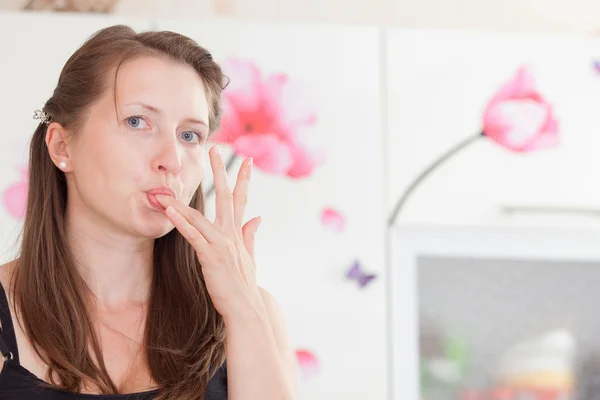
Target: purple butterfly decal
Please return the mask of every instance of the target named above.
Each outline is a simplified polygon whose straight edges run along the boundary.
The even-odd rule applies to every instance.
[[[595,60],[594,62],[593,60],[592,66],[595,72],[595,73],[600,75],[600,60]]]
[[[368,274],[363,271],[361,265],[358,260],[355,260],[351,266],[346,274],[346,278],[356,280],[360,288],[366,287],[372,280],[376,278],[376,274]]]

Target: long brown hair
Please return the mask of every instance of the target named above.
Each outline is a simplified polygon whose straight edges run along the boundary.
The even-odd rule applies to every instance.
[[[12,290],[15,305],[23,316],[21,323],[37,354],[50,367],[46,379],[52,387],[79,393],[88,383],[104,394],[118,394],[117,387],[108,374],[89,313],[91,292],[78,272],[66,235],[65,216],[67,201],[67,185],[64,173],[53,164],[45,144],[47,124],[41,122],[31,139],[29,165],[29,190],[19,258],[16,262]],[[177,231],[173,231],[155,241],[153,264],[153,276],[144,337],[144,345],[152,377],[161,390],[158,399],[197,400],[205,390],[209,380],[224,363],[225,330],[223,321],[211,302],[195,252],[191,246]],[[203,80],[210,105],[209,125],[212,132],[218,128],[221,115],[221,94],[226,82],[220,66],[214,62],[210,53],[188,37],[169,31],[137,33],[127,26],[117,25],[100,30],[88,39],[66,62],[52,96],[42,109],[74,135],[81,128],[90,104],[99,98],[114,83],[120,66],[124,61],[147,55],[163,57],[192,66]],[[204,199],[200,185],[191,201],[190,205],[204,213]]]

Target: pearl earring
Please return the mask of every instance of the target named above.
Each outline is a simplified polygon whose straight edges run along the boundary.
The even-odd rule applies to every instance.
[[[61,161],[59,164],[59,168],[64,170],[67,167],[67,163],[65,161]]]

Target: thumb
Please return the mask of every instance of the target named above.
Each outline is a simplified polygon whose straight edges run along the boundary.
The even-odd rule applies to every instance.
[[[245,224],[242,228],[242,236],[245,247],[249,254],[251,258],[254,265],[255,265],[254,249],[255,239],[255,235],[258,228],[262,220],[260,216],[252,219]]]

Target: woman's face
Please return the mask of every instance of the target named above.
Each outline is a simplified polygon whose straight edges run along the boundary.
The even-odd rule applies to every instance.
[[[206,141],[209,131],[209,107],[203,81],[191,66],[173,62],[165,58],[149,56],[128,61],[121,65],[117,78],[116,87],[116,114],[114,90],[110,89],[96,102],[92,104],[83,127],[68,143],[67,177],[68,181],[68,212],[73,216],[139,237],[156,238],[168,233],[173,227],[164,215],[163,209],[156,201],[152,193],[168,193],[188,204],[203,178]]]

